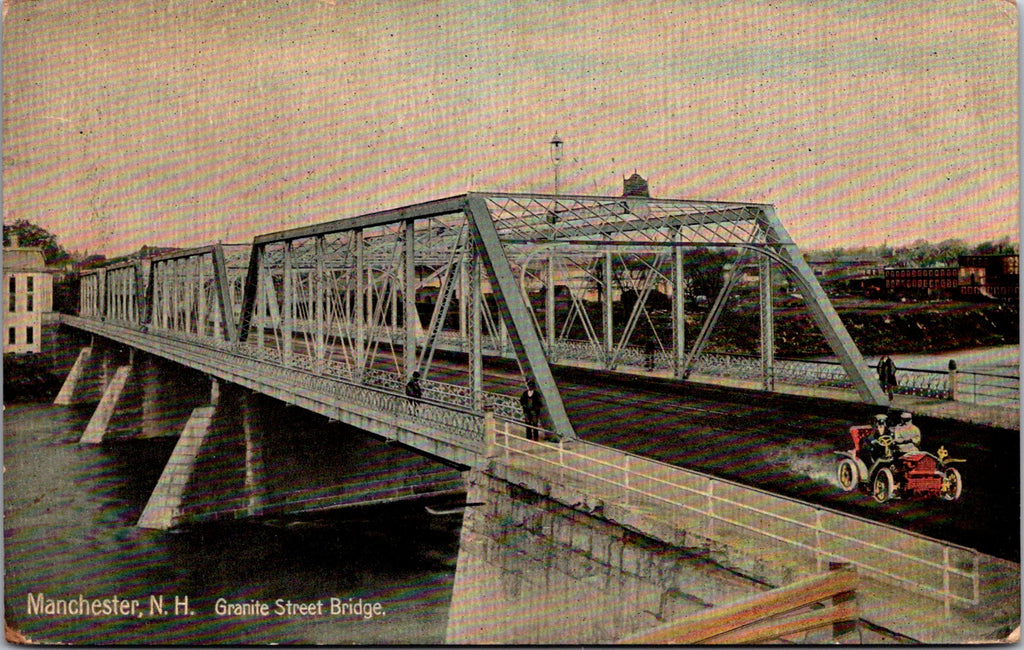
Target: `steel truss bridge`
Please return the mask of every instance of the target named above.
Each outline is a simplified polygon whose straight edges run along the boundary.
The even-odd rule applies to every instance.
[[[550,369],[554,363],[612,370],[648,357],[683,380],[693,372],[745,267],[756,263],[760,319],[759,372],[763,389],[773,390],[775,378],[773,274],[782,272],[795,282],[816,324],[863,401],[886,406],[888,401],[772,205],[628,197],[470,193],[434,201],[255,237],[250,245],[219,244],[131,259],[86,272],[81,279],[80,316],[64,318],[67,324],[184,364],[385,435],[453,461],[472,465],[483,444],[486,418],[523,421],[518,396],[485,390],[485,363],[513,359],[523,379],[534,379],[544,401],[544,427],[567,441],[576,436]],[[687,256],[698,248],[723,248],[738,252],[693,341],[686,340]],[[649,299],[656,290],[670,299],[670,328],[655,326]],[[422,375],[423,399],[414,404],[404,395],[405,384],[417,370]],[[437,353],[462,355],[458,373],[438,372]],[[646,325],[654,332],[655,348],[635,346],[638,330]]]

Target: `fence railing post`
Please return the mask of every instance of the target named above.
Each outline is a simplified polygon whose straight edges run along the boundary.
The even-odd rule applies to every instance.
[[[980,585],[979,562],[979,552],[975,549],[972,554],[972,575],[973,597],[973,604],[979,604],[980,600]]]
[[[558,457],[559,477],[559,481],[564,484],[565,480],[565,472],[564,443],[563,439],[559,438],[558,443]]]
[[[503,421],[503,430],[502,430],[504,454],[504,458],[506,465],[510,464],[510,449],[511,443],[509,439],[509,425],[507,421]]]
[[[822,568],[821,529],[821,510],[815,507],[815,550],[816,570],[820,572]]]
[[[625,492],[626,506],[629,507],[631,503],[630,474],[630,456],[628,454],[624,455],[623,474],[623,484],[625,488]]]
[[[949,572],[949,546],[943,546],[943,591],[944,613],[945,618],[949,619],[951,615],[951,598]]]
[[[486,410],[484,414],[484,424],[485,458],[494,458],[496,455],[496,438],[497,436],[495,416],[492,410]]]
[[[709,539],[714,539],[715,523],[714,500],[714,481],[713,479],[708,482],[707,502],[708,520],[708,535]]]
[[[957,400],[958,371],[956,361],[951,359],[948,364],[949,399],[953,401]]]

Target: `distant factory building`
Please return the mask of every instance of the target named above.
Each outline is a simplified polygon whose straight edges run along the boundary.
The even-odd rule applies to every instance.
[[[992,255],[959,255],[957,266],[929,267],[887,267],[884,271],[886,292],[891,295],[914,297],[958,297],[969,300],[1017,300],[1019,293],[1019,257],[1015,254],[996,254]]]
[[[951,297],[957,294],[959,289],[959,269],[955,267],[937,267],[928,267],[885,268],[884,273],[886,291],[892,295],[905,295],[935,297]]]
[[[3,353],[38,353],[42,351],[43,327],[52,318],[53,288],[52,274],[47,268],[41,248],[20,247],[16,237],[12,237],[11,246],[3,248],[3,312],[4,334]]]
[[[992,254],[988,255],[966,255],[958,257],[959,271],[959,286],[961,295],[966,298],[977,297],[1017,301],[1019,293],[1019,257],[1015,254]]]

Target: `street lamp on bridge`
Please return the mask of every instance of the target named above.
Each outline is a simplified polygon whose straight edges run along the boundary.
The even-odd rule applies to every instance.
[[[555,178],[555,195],[559,194],[559,167],[563,154],[563,142],[559,137],[556,132],[549,144],[550,144],[550,151],[551,159],[554,164]]]

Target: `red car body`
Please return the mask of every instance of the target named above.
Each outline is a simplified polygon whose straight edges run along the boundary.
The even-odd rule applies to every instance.
[[[922,498],[937,497],[950,501],[959,499],[962,491],[962,481],[959,471],[950,465],[964,460],[949,458],[944,447],[940,447],[937,454],[922,452],[900,454],[894,450],[895,442],[891,435],[877,436],[875,426],[851,426],[849,432],[853,442],[853,449],[834,452],[841,458],[837,461],[836,476],[843,491],[851,491],[859,487],[869,490],[877,502],[884,502],[894,498]],[[874,451],[880,448],[885,449],[880,454]]]

